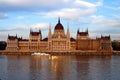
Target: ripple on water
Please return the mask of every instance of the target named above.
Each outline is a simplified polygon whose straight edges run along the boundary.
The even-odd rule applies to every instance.
[[[51,56],[47,57],[33,56],[0,56],[0,79],[3,80],[120,80],[119,73],[120,75],[120,56],[113,56],[109,58],[97,57],[89,57],[71,56]]]

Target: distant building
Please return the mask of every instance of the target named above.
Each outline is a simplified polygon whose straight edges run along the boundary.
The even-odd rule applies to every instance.
[[[0,41],[0,50],[5,50],[5,49],[7,45],[5,41]]]
[[[28,40],[26,39],[18,38],[16,34],[16,36],[12,36],[8,35],[7,44],[6,50],[9,52],[72,52],[79,51],[77,52],[82,51],[88,51],[105,52],[110,52],[112,51],[111,42],[110,36],[101,36],[101,38],[91,39],[89,38],[89,34],[88,29],[84,32],[80,32],[78,29],[77,34],[76,39],[75,39],[71,37],[70,36],[69,25],[67,28],[66,34],[64,28],[60,21],[60,17],[58,20],[58,22],[55,27],[54,30],[53,35],[51,31],[51,26],[49,26],[49,28],[48,37],[47,37],[43,39],[42,38],[41,30],[40,29],[37,33],[37,31],[33,31],[30,29],[29,39]]]
[[[116,40],[112,41],[112,44],[113,50],[120,51],[120,40]]]

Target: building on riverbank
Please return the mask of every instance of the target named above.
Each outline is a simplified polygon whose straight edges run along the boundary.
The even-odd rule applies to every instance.
[[[32,31],[32,29],[30,29],[29,39],[26,39],[18,38],[17,35],[15,36],[8,35],[6,51],[9,52],[56,52],[54,53],[59,52],[78,52],[76,53],[84,51],[89,52],[89,51],[92,52],[92,51],[95,52],[104,52],[111,53],[112,51],[111,39],[110,36],[101,36],[100,38],[92,39],[89,38],[89,33],[88,28],[85,32],[81,32],[78,30],[77,32],[76,39],[75,39],[71,37],[70,36],[69,25],[67,28],[66,34],[64,28],[60,21],[60,17],[58,20],[58,22],[55,27],[53,34],[51,31],[51,26],[49,26],[49,28],[48,37],[47,37],[43,39],[42,36],[41,30],[37,31]]]
[[[0,41],[0,50],[5,50],[5,49],[7,45],[8,44],[4,41]]]

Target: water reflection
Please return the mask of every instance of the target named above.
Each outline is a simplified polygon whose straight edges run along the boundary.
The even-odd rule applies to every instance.
[[[3,56],[1,57],[0,58],[0,65],[1,63],[0,70],[0,79],[3,80],[116,80],[120,79],[118,75],[119,73],[120,75],[120,69],[117,67],[116,66],[118,66],[120,67],[120,64],[118,64],[120,59],[120,57],[116,58],[113,58],[117,56],[109,57],[99,57],[75,56]],[[115,69],[118,68],[118,70]],[[119,60],[116,60],[117,59]]]

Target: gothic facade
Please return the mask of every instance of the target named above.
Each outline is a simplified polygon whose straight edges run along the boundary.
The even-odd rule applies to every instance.
[[[76,50],[86,51],[90,51],[103,52],[111,52],[112,51],[112,47],[111,40],[110,36],[102,36],[102,34],[100,38],[92,39],[90,39],[89,36],[88,30],[84,31],[86,32],[80,32],[78,29],[77,34],[76,45],[77,43],[76,48]]]
[[[26,39],[18,38],[16,34],[16,36],[12,36],[8,35],[6,51],[11,52],[74,52],[78,51],[76,52],[87,51],[95,51],[99,52],[103,51],[106,52],[110,52],[112,51],[111,42],[110,36],[101,36],[101,38],[91,39],[90,40],[89,35],[88,28],[85,32],[81,32],[78,30],[77,32],[76,39],[75,39],[71,37],[70,36],[69,25],[67,28],[66,34],[64,28],[60,21],[60,19],[58,19],[58,23],[56,25],[54,29],[54,31],[52,34],[51,30],[51,26],[49,26],[49,28],[48,37],[47,37],[43,39],[42,40],[42,35],[41,30],[37,31],[34,31],[30,30],[29,39]]]

